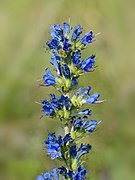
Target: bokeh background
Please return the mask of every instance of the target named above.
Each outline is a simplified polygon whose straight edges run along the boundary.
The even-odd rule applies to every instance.
[[[91,53],[95,53],[97,57],[96,60],[98,67],[95,72],[81,78],[80,83],[83,86],[91,85],[93,88],[93,92],[101,92],[101,97],[108,100],[101,105],[91,106],[93,113],[93,119],[103,120],[97,132],[92,134],[86,141],[93,145],[93,149],[86,159],[87,163],[86,167],[90,172],[88,179],[95,180],[131,180],[135,179],[135,95],[135,37],[135,0],[128,1],[124,0],[86,0],[82,1],[76,0],[8,0],[1,0],[0,3],[0,123],[0,180],[33,180],[40,172],[48,171],[60,164],[56,161],[51,161],[44,149],[43,140],[47,138],[47,133],[55,131],[59,134],[62,130],[58,121],[47,118],[40,119],[41,111],[41,107],[34,102],[49,97],[49,93],[54,91],[53,87],[45,88],[39,88],[37,80],[43,77],[45,67],[49,66],[50,55],[43,47],[49,38],[50,25],[57,23],[62,23],[68,20],[68,16],[70,16],[72,26],[79,24],[84,28],[85,32],[92,30],[96,33],[101,32],[96,42],[90,45],[88,49],[83,53],[85,58]]]

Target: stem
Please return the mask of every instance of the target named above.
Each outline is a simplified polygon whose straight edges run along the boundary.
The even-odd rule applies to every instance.
[[[64,128],[65,134],[65,135],[69,133],[69,128],[67,124]]]

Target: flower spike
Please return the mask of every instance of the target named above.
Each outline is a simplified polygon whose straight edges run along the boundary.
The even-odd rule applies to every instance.
[[[100,94],[96,93],[92,94],[91,91],[91,86],[77,88],[79,89],[75,90],[79,83],[78,79],[85,75],[86,73],[93,72],[97,66],[95,64],[95,55],[90,55],[87,59],[82,59],[82,51],[86,48],[88,44],[92,43],[97,36],[91,31],[83,35],[82,36],[83,30],[79,24],[73,28],[71,27],[70,23],[64,22],[63,25],[59,24],[56,24],[50,27],[51,33],[50,32],[51,40],[46,42],[46,44],[50,50],[51,54],[50,62],[53,68],[54,72],[51,72],[50,68],[46,68],[40,86],[52,86],[60,93],[59,97],[52,93],[50,95],[50,100],[44,99],[41,103],[37,103],[42,106],[43,115],[40,117],[48,116],[54,119],[59,119],[61,124],[64,131],[64,135],[58,135],[57,137],[55,132],[51,133],[48,133],[48,139],[44,141],[46,151],[52,160],[56,159],[62,162],[62,166],[40,174],[42,175],[37,176],[37,180],[58,180],[62,179],[69,180],[86,180],[88,172],[84,167],[84,156],[88,154],[92,148],[92,145],[83,142],[83,138],[84,138],[94,132],[101,122],[94,119],[91,119],[92,113],[91,107],[94,104],[99,104],[105,101],[103,100],[99,100]],[[86,105],[91,106],[86,108]],[[74,90],[76,91],[74,94]]]

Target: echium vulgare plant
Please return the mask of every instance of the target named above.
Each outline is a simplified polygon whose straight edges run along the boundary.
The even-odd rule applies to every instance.
[[[64,136],[59,135],[58,138],[54,132],[48,133],[48,139],[44,141],[47,153],[53,159],[57,159],[63,162],[63,166],[61,167],[55,168],[49,172],[45,172],[38,176],[36,180],[85,180],[88,172],[84,167],[84,163],[83,156],[90,152],[92,146],[89,144],[82,143],[82,139],[87,136],[94,132],[96,127],[99,125],[100,121],[94,120],[89,120],[89,117],[93,114],[89,108],[85,109],[83,105],[88,104],[89,105],[102,103],[105,100],[98,100],[100,94],[98,93],[91,94],[91,86],[77,88],[78,84],[78,79],[83,75],[89,72],[93,72],[96,68],[95,61],[95,55],[91,55],[85,59],[81,60],[81,55],[83,50],[90,44],[95,41],[95,34],[91,31],[81,36],[83,30],[80,25],[75,26],[72,31],[72,27],[68,23],[64,22],[63,25],[58,24],[51,26],[51,40],[46,43],[52,55],[50,62],[53,66],[56,72],[55,76],[48,67],[45,70],[45,74],[40,85],[43,86],[53,86],[56,90],[60,92],[60,96],[56,97],[54,94],[50,94],[50,101],[44,99],[41,103],[44,115],[53,118],[59,119],[62,125],[64,132]],[[74,91],[74,89],[78,89]]]

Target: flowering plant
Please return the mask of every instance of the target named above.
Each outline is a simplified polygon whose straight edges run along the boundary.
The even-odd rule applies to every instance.
[[[61,180],[59,179],[68,180],[85,180],[88,172],[84,167],[83,156],[91,150],[92,146],[88,144],[81,143],[82,139],[87,136],[94,132],[96,127],[98,126],[100,122],[96,120],[88,120],[92,113],[90,109],[84,109],[84,104],[96,104],[101,103],[105,100],[98,100],[100,94],[98,93],[91,94],[91,87],[89,86],[85,88],[83,87],[79,88],[74,94],[72,90],[76,89],[78,84],[78,78],[86,73],[94,71],[96,67],[95,62],[95,55],[90,55],[88,58],[81,60],[81,53],[87,46],[89,44],[95,41],[95,34],[91,31],[81,37],[83,30],[80,25],[76,26],[72,31],[72,27],[66,22],[62,25],[58,24],[51,26],[51,40],[46,43],[52,55],[50,62],[53,66],[56,72],[54,76],[49,68],[45,69],[45,74],[42,81],[41,86],[54,86],[56,90],[60,92],[60,96],[56,97],[54,94],[50,94],[50,101],[44,99],[41,104],[42,106],[44,115],[52,118],[56,118],[60,119],[63,128],[65,133],[64,137],[60,136],[60,134],[57,138],[55,132],[48,134],[48,139],[44,141],[47,153],[50,155],[51,159],[56,159],[56,158],[64,163],[64,166],[58,168],[54,168],[52,171],[43,173],[37,177],[37,180]]]

